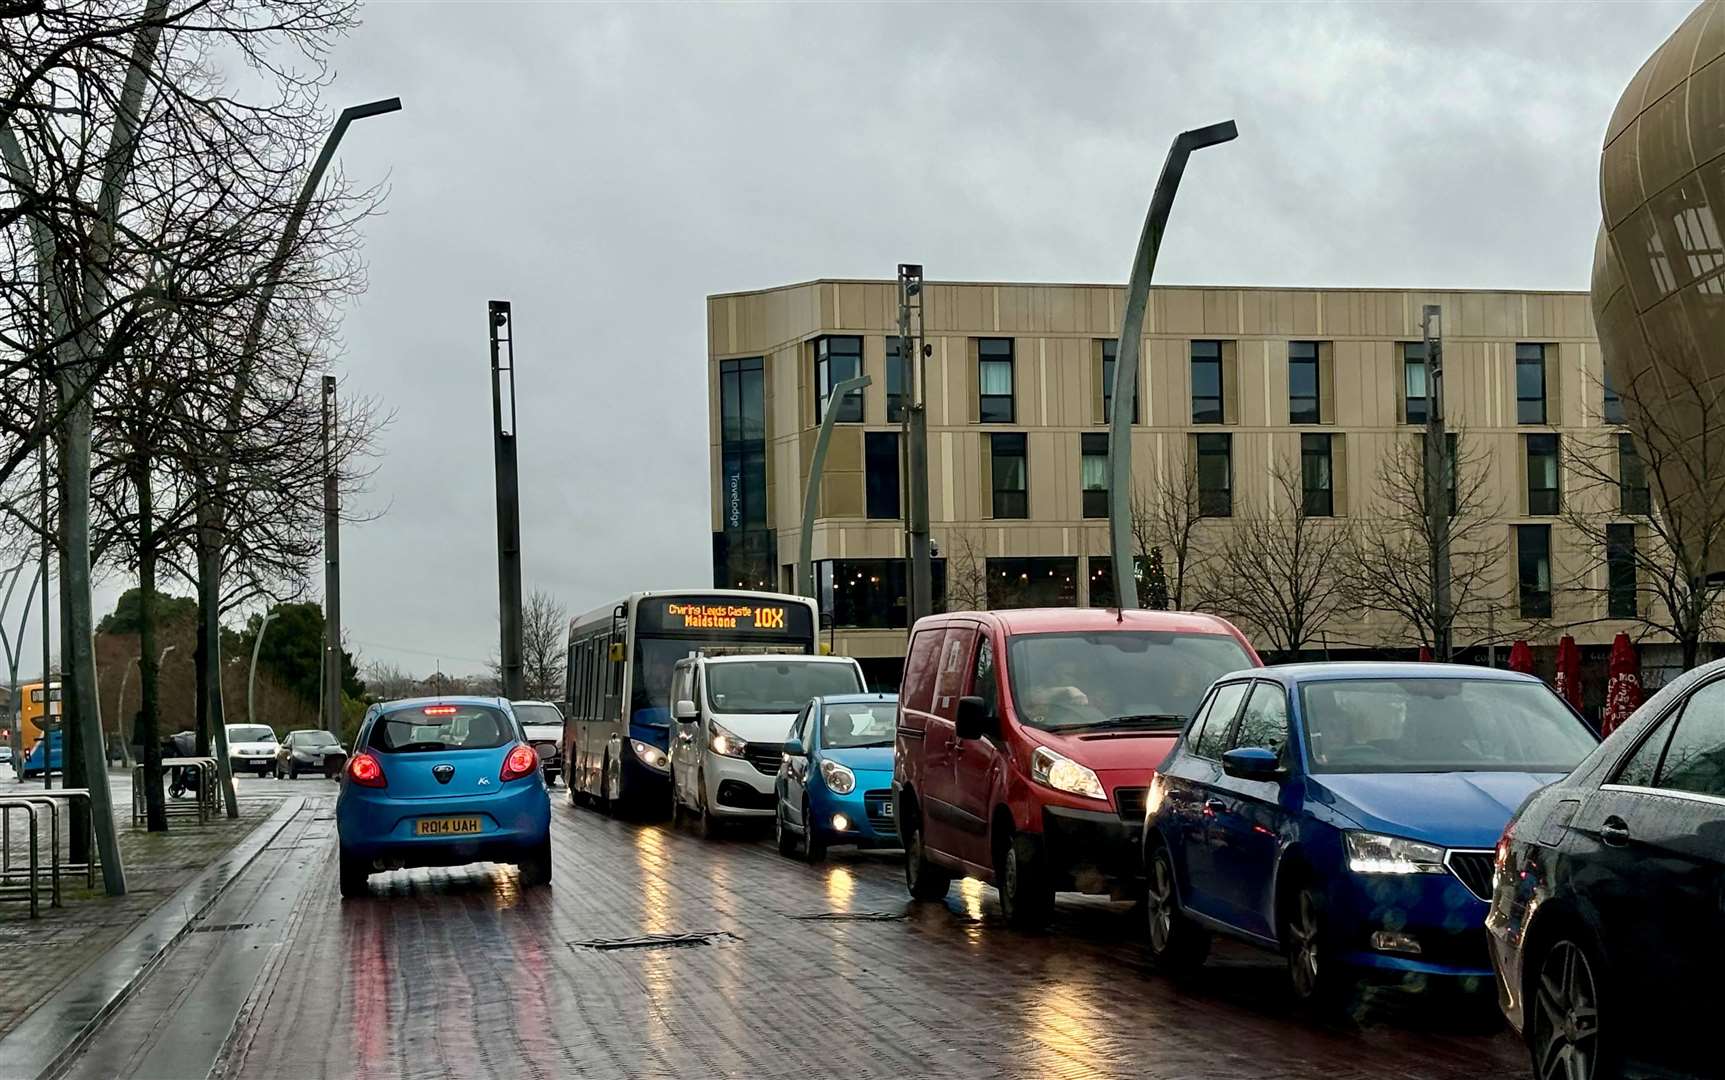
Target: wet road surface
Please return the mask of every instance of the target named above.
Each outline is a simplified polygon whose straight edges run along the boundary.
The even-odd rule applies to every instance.
[[[1279,961],[1245,950],[1222,948],[1201,975],[1181,984],[1148,972],[1136,941],[1139,912],[1131,906],[1063,896],[1052,932],[1030,937],[1002,926],[992,888],[957,882],[945,905],[908,902],[896,854],[837,852],[818,868],[781,858],[760,832],[712,843],[664,824],[617,821],[568,805],[560,788],[554,794],[552,888],[521,891],[513,867],[421,870],[373,876],[371,897],[343,903],[338,894],[332,822],[326,816],[294,834],[293,857],[259,862],[269,881],[247,893],[268,899],[252,924],[262,936],[212,934],[214,948],[263,950],[251,991],[230,990],[225,1010],[238,1017],[214,1074],[240,1077],[711,1076],[1301,1078],[1525,1077],[1524,1051],[1489,1015],[1434,995],[1394,997],[1361,1026],[1318,1026],[1289,1009]],[[619,938],[711,934],[697,944],[609,949]]]

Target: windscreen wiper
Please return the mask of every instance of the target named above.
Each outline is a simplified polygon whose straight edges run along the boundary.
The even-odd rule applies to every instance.
[[[1106,720],[1065,728],[1064,730],[1120,729],[1139,727],[1148,729],[1167,728],[1177,730],[1187,719],[1185,715],[1169,713],[1139,713],[1114,716]]]

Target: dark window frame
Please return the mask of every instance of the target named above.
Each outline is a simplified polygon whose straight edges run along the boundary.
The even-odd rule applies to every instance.
[[[911,380],[908,359],[902,355],[902,339],[895,335],[885,337],[884,379],[886,422],[890,424],[903,423],[905,409],[909,405]]]
[[[1602,375],[1602,394],[1601,415],[1604,423],[1614,425],[1622,425],[1627,422],[1622,399],[1611,383],[1608,369]]]
[[[1546,345],[1530,343],[1518,343],[1516,347],[1515,365],[1516,408],[1518,425],[1544,425],[1548,423],[1548,393]],[[1522,373],[1524,368],[1537,368],[1539,383],[1538,396],[1528,396],[1522,392]]]
[[[1314,425],[1322,423],[1322,389],[1319,376],[1319,343],[1315,341],[1289,341],[1288,346],[1288,380],[1289,424]],[[1296,393],[1295,379],[1297,370],[1309,369],[1311,390],[1309,394]],[[1296,355],[1297,349],[1301,355]]]
[[[1200,514],[1205,517],[1232,517],[1232,438],[1230,433],[1206,434],[1196,434],[1195,465],[1197,472],[1197,485]],[[1222,458],[1224,465],[1224,484],[1219,488],[1205,488],[1204,458],[1208,458]]]
[[[815,408],[814,421],[817,426],[821,423],[833,386],[851,376],[834,379],[833,362],[835,357],[855,358],[855,375],[861,375],[864,370],[863,337],[856,335],[823,335],[814,339],[815,365]],[[835,423],[865,423],[865,392],[856,392],[841,401]],[[855,352],[838,352],[833,348],[835,342],[855,342]]]
[[[1627,431],[1618,434],[1619,513],[1646,516],[1651,515],[1651,492],[1644,462],[1641,458],[1632,436]]]
[[[1526,473],[1525,478],[1529,516],[1556,516],[1561,513],[1561,437],[1554,433],[1525,435]],[[1535,486],[1536,476],[1536,464],[1546,461],[1550,462],[1550,486]],[[1540,468],[1541,474],[1547,470]]]
[[[990,433],[989,442],[991,470],[991,516],[996,519],[1013,520],[1028,519],[1028,446],[1026,433],[1021,432]],[[1015,459],[1019,461],[1022,486],[1017,488],[1004,488],[1001,484],[1001,461]]]
[[[1118,350],[1118,339],[1101,339],[1103,423],[1109,425],[1112,421],[1112,405]],[[1140,411],[1141,387],[1135,379],[1131,424],[1141,424]]]
[[[1008,337],[978,337],[977,343],[978,385],[978,418],[980,423],[995,423],[1010,424],[1016,422],[1016,358],[1015,339]],[[990,394],[985,391],[984,373],[990,366],[1004,364],[1007,372],[1008,392],[1004,394]],[[1004,344],[1004,355],[994,351]],[[1000,409],[1004,401],[1004,412]]]
[[[1080,484],[1082,504],[1082,516],[1087,519],[1108,518],[1108,491],[1107,480],[1108,458],[1108,434],[1103,432],[1081,432]],[[1088,486],[1085,475],[1088,462],[1099,457],[1103,460],[1103,484],[1099,487]]]
[[[864,437],[865,518],[872,520],[899,520],[902,516],[902,494],[901,489],[902,465],[900,433],[892,431],[867,431]],[[891,443],[890,469],[886,467],[884,455],[875,449]],[[890,490],[890,508],[886,505]]]
[[[1613,523],[1606,527],[1607,618],[1633,619],[1638,617],[1638,580],[1636,558],[1636,527],[1630,523]]]
[[[1222,360],[1222,341],[1213,339],[1196,339],[1189,342],[1189,373],[1191,388],[1191,416],[1193,425],[1220,425],[1226,422],[1226,399],[1225,376]],[[1200,394],[1198,390],[1200,368],[1214,368],[1215,394]]]
[[[1300,435],[1302,512],[1305,517],[1334,517],[1334,497],[1335,485],[1333,451],[1333,436],[1327,433],[1304,433]],[[1321,470],[1323,481],[1321,486],[1313,486],[1313,469],[1309,464],[1322,461]]]
[[[1552,611],[1551,526],[1543,524],[1516,526],[1516,549],[1520,616],[1525,619],[1550,618]],[[1544,589],[1539,588],[1539,560],[1544,562]],[[1531,537],[1539,537],[1539,545],[1529,545]]]
[[[1413,370],[1419,370],[1421,387],[1428,388],[1425,361],[1425,343],[1421,342],[1401,342],[1401,375],[1402,395],[1404,399],[1403,424],[1422,426],[1427,422],[1428,399],[1425,393],[1413,394],[1409,376]]]

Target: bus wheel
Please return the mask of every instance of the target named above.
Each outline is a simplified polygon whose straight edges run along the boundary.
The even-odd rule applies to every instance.
[[[626,808],[623,784],[621,759],[608,753],[605,763],[603,802],[607,811],[614,816],[622,817]]]

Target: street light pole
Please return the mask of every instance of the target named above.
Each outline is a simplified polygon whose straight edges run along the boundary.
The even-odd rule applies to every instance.
[[[494,463],[498,550],[500,646],[500,670],[503,694],[512,700],[526,697],[523,658],[523,639],[519,495],[516,398],[514,378],[512,305],[506,300],[491,300],[488,306],[494,425]]]
[[[274,609],[264,612],[253,646],[248,679],[247,708],[248,723],[257,724],[255,707],[255,679],[257,664],[263,638],[269,623],[278,616]]]
[[[931,548],[930,544],[927,449],[923,285],[924,273],[921,264],[899,264],[898,271],[900,348],[899,359],[904,368],[907,400],[904,410],[902,442],[904,458],[907,577],[907,628],[933,611]],[[911,338],[914,313],[916,336]]]
[[[862,375],[836,383],[828,397],[805,484],[804,503],[798,566],[798,587],[801,595],[817,599],[812,572],[812,534],[818,510],[820,487],[828,445],[840,404],[849,393],[861,391],[873,382],[870,376]]]
[[[1109,440],[1109,510],[1111,546],[1118,607],[1137,609],[1139,605],[1131,544],[1131,421],[1136,392],[1140,347],[1153,270],[1172,204],[1191,152],[1236,139],[1237,128],[1232,120],[1180,133],[1173,141],[1152,197],[1130,274],[1124,318],[1117,347]]]
[[[323,497],[324,505],[325,588],[324,607],[324,662],[321,683],[326,729],[340,737],[342,714],[342,677],[345,666],[342,662],[338,458],[336,446],[336,378],[327,374],[322,380],[322,414],[324,465]],[[248,686],[248,721],[251,717],[250,689]]]
[[[1447,663],[1453,659],[1453,644],[1451,600],[1450,538],[1453,510],[1449,505],[1448,474],[1453,467],[1447,451],[1442,386],[1443,379],[1441,309],[1438,305],[1425,305],[1422,314],[1422,331],[1426,385],[1426,421],[1424,435],[1425,502],[1429,519],[1427,523],[1430,584],[1432,593],[1433,651],[1437,661]]]

